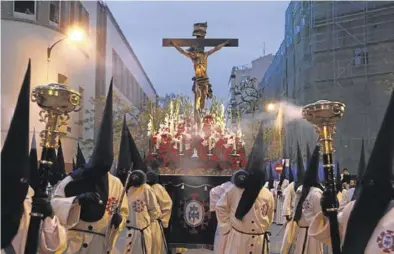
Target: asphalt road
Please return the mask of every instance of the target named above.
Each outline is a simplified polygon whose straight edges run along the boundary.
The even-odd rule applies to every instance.
[[[282,230],[280,234],[277,237],[278,232],[280,231],[282,226],[280,225],[273,224],[270,229],[271,234],[270,241],[270,254],[279,254],[282,240],[284,232],[284,230]],[[215,252],[208,250],[201,249],[198,249],[194,250],[189,250],[183,253],[186,254],[212,254]],[[175,251],[172,252],[175,254]]]

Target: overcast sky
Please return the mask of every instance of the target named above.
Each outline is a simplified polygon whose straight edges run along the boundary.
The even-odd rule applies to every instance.
[[[208,22],[207,38],[239,38],[239,48],[232,47],[223,49],[210,56],[208,63],[208,74],[213,87],[214,95],[223,100],[227,100],[228,90],[228,83],[232,67],[247,64],[262,55],[264,41],[266,54],[271,53],[275,54],[284,37],[284,29],[285,11],[290,1],[262,2],[155,2],[150,1],[140,2],[108,2],[107,3],[160,96],[164,96],[167,93],[180,93],[192,95],[191,89],[192,83],[191,79],[194,75],[192,61],[180,54],[173,48],[162,48],[162,38],[192,38],[193,23],[200,22]]]

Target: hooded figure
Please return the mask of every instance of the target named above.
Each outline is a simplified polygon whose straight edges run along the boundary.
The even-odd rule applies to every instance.
[[[80,145],[78,142],[77,149],[76,160],[76,164],[74,168],[73,167],[74,171],[76,169],[83,168],[85,166],[86,162],[86,161],[82,152],[81,147],[80,149]]]
[[[151,227],[152,235],[152,249],[156,250],[155,254],[156,253],[160,253],[167,254],[168,252],[168,244],[167,244],[164,232],[164,228],[168,228],[172,210],[172,204],[173,206],[172,200],[165,188],[159,183],[160,177],[159,172],[153,171],[151,170],[147,172],[147,182],[152,188],[154,193],[155,193],[160,210],[161,215],[159,219],[154,222]]]
[[[55,162],[53,166],[54,175],[54,179],[53,186],[55,186],[59,181],[63,180],[66,175],[65,164],[64,157],[63,153],[62,146],[60,139],[59,140],[59,146]]]
[[[55,191],[54,196],[51,202],[56,215],[58,215],[62,223],[69,228],[68,237],[68,250],[64,253],[76,253],[80,252],[87,253],[103,253],[104,250],[110,249],[113,243],[107,243],[103,236],[106,232],[108,227],[112,225],[120,232],[124,225],[125,219],[128,215],[127,197],[124,198],[122,203],[118,205],[123,191],[123,187],[119,179],[109,174],[113,161],[112,89],[112,79],[111,81],[101,123],[92,155],[89,161],[85,166],[74,171],[68,176],[60,182]],[[120,214],[114,213],[115,208],[120,205]]]
[[[306,149],[306,156],[307,162],[309,162],[311,158],[311,154],[309,145],[307,142]]]
[[[165,249],[164,245],[165,243],[163,234],[159,225],[154,223],[159,223],[157,220],[161,218],[165,221],[167,227],[172,205],[170,197],[164,200],[165,204],[165,216],[163,219],[157,198],[153,188],[147,184],[147,176],[145,172],[147,167],[145,166],[132,136],[128,128],[124,118],[120,155],[123,161],[119,161],[118,170],[122,167],[130,167],[131,162],[133,162],[133,168],[127,188],[127,196],[130,213],[127,219],[126,230],[122,231],[116,244],[116,248],[120,253],[153,254],[157,249],[161,253]],[[155,242],[157,246],[152,246]]]
[[[362,143],[358,168],[356,180],[356,186],[357,187],[353,188],[354,192],[352,195],[353,196],[349,196],[352,201],[357,199],[358,196],[361,190],[362,183],[365,170],[366,166],[365,156],[364,145],[364,139],[362,139]]]
[[[72,168],[73,170],[76,169],[76,166],[74,157],[73,156],[72,163]]]
[[[249,174],[244,189],[233,186],[228,189],[216,204],[216,213],[221,236],[227,235],[227,243],[224,250],[225,254],[250,253],[269,253],[268,230],[272,223],[274,214],[274,198],[271,192],[267,188],[263,188],[265,178],[263,160],[264,156],[263,137],[263,126],[261,125],[251,152],[248,159],[248,163],[246,169]]]
[[[394,220],[393,184],[394,180],[393,164],[394,150],[394,93],[392,93],[390,100],[373,148],[361,183],[359,195],[355,200],[348,203],[338,215],[338,220],[340,231],[341,242],[343,243],[342,250],[342,254],[367,254],[388,253],[392,252],[393,244]],[[330,227],[329,222],[322,212],[316,216],[311,225],[310,234],[317,239],[326,243],[330,243]],[[322,206],[323,212],[328,205],[322,199]]]
[[[308,232],[309,226],[315,215],[321,211],[320,201],[322,194],[322,190],[320,189],[320,185],[317,179],[319,164],[320,155],[319,152],[319,145],[316,145],[311,158],[308,164],[307,169],[303,183],[302,191],[300,199],[297,205],[294,217],[294,221],[298,224],[299,228],[297,236],[296,248],[295,253],[298,254],[308,254],[306,253],[323,254],[323,244],[308,236]]]
[[[29,157],[30,163],[30,174],[29,183],[30,187],[34,189],[35,190],[38,186],[39,182],[38,165],[38,159],[36,143],[35,132],[33,134],[31,145],[30,153]]]
[[[375,142],[361,185],[359,195],[354,203],[349,203],[349,205],[354,205],[349,218],[343,249],[343,254],[352,253],[377,253],[383,249],[387,249],[392,250],[394,238],[392,234],[394,231],[394,206],[393,202],[394,198],[394,190],[393,186],[394,180],[394,169],[393,165],[394,151],[394,92],[392,92],[388,107]]]
[[[298,142],[297,143],[297,173],[296,171],[297,177],[294,185],[294,189],[296,192],[298,188],[303,185],[305,171],[304,164],[302,157],[300,146]]]
[[[116,170],[114,175],[118,177],[121,181],[124,186],[127,176],[127,174],[130,169],[132,165],[131,150],[130,135],[131,135],[127,125],[126,119],[126,115],[124,115],[122,130],[121,137],[120,147],[118,157],[118,161]]]
[[[281,225],[285,223],[286,221],[284,216],[283,213],[284,193],[286,189],[289,184],[289,182],[286,176],[286,168],[287,170],[286,163],[287,157],[288,157],[285,150],[284,149],[283,158],[285,158],[282,162],[282,171],[280,175],[280,179],[277,186],[274,191],[276,199],[276,210],[274,222],[275,220],[276,224]]]
[[[289,177],[289,184],[293,182],[294,182],[294,176],[292,168],[292,164],[290,162],[289,167],[288,171],[289,169],[289,175],[288,173]]]
[[[13,253],[20,254],[24,253],[28,238],[28,231],[30,220],[30,216],[32,209],[32,198],[34,195],[34,190],[30,187],[28,182],[29,178],[29,126],[30,82],[31,68],[29,60],[28,66],[11,123],[9,129],[1,154],[2,186],[2,197],[1,201],[2,205],[2,232],[1,247],[5,253]],[[43,216],[40,228],[37,253],[54,253],[62,250],[66,243],[64,239],[66,236],[66,231],[60,224],[56,217],[51,218],[52,212],[50,206],[44,206],[41,210]],[[37,170],[37,155],[34,136],[33,135],[30,162],[32,170]],[[37,171],[34,171],[34,179],[36,185],[38,176]],[[37,199],[38,203],[43,200]]]
[[[1,202],[2,212],[1,210],[2,223],[1,246],[2,249],[10,245],[11,241],[17,233],[24,210],[23,204],[29,187],[28,181],[29,177],[29,122],[30,100],[30,76],[31,69],[29,60],[28,66],[16,104],[14,114],[11,121],[6,139],[5,139],[1,153]]]
[[[237,170],[239,171],[234,172],[231,178],[231,181],[228,181],[220,185],[215,187],[210,190],[210,211],[215,213],[216,209],[216,205],[219,200],[224,194],[224,193],[234,185],[239,188],[244,189],[247,181],[248,175],[247,171],[241,170]],[[227,243],[227,236],[220,234],[219,225],[216,229],[214,243],[214,254],[224,254],[225,247]]]
[[[280,253],[289,253],[289,252],[297,234],[298,227],[297,223],[293,220],[293,216],[295,211],[295,209],[297,202],[297,197],[294,185],[295,183],[292,168],[290,163],[288,170],[289,170],[289,184],[283,192],[284,200],[283,199],[282,214],[283,218],[287,221],[281,247]]]
[[[268,180],[266,184],[265,184],[266,186],[270,191],[274,189],[275,187],[275,180],[273,176],[273,172],[272,165],[273,164],[269,163],[268,170],[267,169],[268,175]]]

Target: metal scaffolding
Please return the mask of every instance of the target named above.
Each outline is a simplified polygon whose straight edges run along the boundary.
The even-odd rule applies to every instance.
[[[348,105],[345,117],[338,125],[338,131],[336,138],[337,153],[344,157],[338,159],[345,164],[351,164],[358,160],[358,155],[361,139],[365,138],[368,149],[372,147],[383,113],[385,105],[388,101],[388,97],[384,91],[394,84],[394,2],[323,1],[292,1],[286,11],[285,32],[284,40],[272,64],[266,73],[261,84],[265,94],[265,99],[285,99],[299,105],[304,105],[320,99],[325,99],[343,101]],[[311,129],[298,122],[288,126],[285,142],[294,147],[298,139],[303,145],[316,143],[316,137]]]

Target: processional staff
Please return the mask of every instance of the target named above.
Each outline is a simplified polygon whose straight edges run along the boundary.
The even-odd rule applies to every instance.
[[[38,106],[42,109],[38,115],[41,117],[40,122],[46,122],[45,129],[40,133],[41,143],[41,147],[48,149],[57,149],[60,134],[58,130],[61,126],[66,125],[67,120],[69,120],[69,112],[78,112],[81,108],[81,97],[79,93],[64,85],[52,83],[45,86],[37,86],[32,93],[32,101],[37,102]],[[25,249],[25,254],[36,254],[37,252],[39,239],[39,231],[43,217],[43,208],[48,205],[49,199],[46,191],[48,183],[48,177],[52,164],[49,160],[47,153],[44,153],[43,157],[40,161],[40,165],[38,170],[39,180],[38,186],[35,190],[35,194],[33,198],[31,216]]]
[[[338,102],[336,102],[321,100],[303,107],[302,112],[303,117],[314,125],[319,138],[319,142],[321,147],[325,179],[325,184],[327,195],[329,198],[331,204],[331,208],[327,210],[330,226],[330,230],[332,249],[333,254],[341,254],[341,245],[340,241],[338,220],[337,216],[338,212],[338,203],[336,200],[336,184],[334,176],[333,151],[334,153],[333,144],[333,136],[335,132],[336,126],[335,127],[336,122],[342,118],[345,110],[345,104]]]

